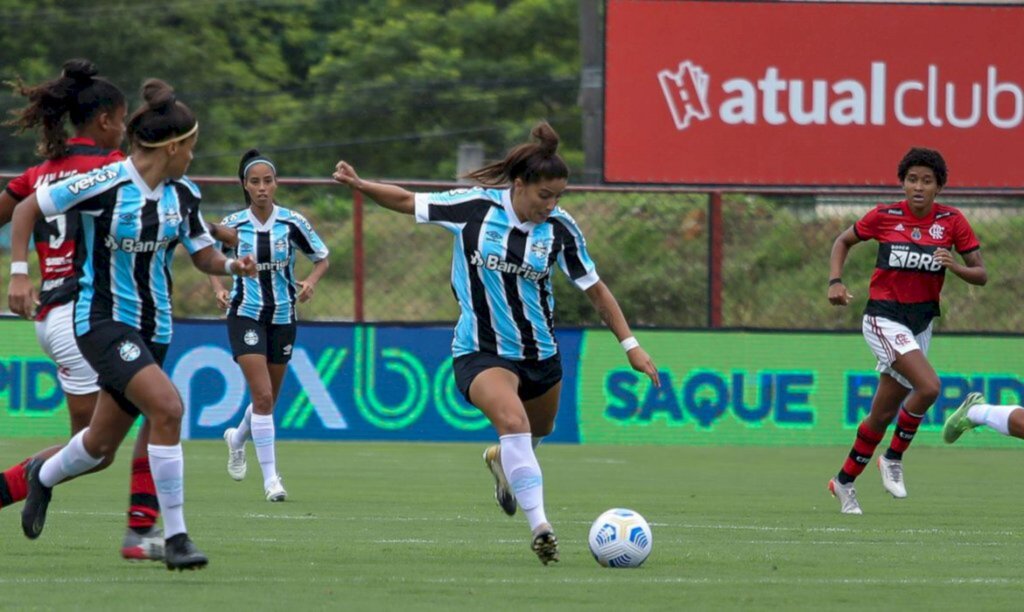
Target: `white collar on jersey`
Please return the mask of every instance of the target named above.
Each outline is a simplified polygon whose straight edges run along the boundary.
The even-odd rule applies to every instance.
[[[511,198],[511,188],[502,191],[502,205],[509,219],[515,228],[520,230],[528,234],[534,228],[536,224],[530,221],[521,222],[513,208]]]
[[[157,189],[150,189],[148,185],[136,168],[130,156],[124,162],[129,175],[132,181],[140,191],[144,199],[148,201],[159,201],[162,195],[164,182],[158,185]]]
[[[278,206],[274,203],[271,214],[265,223],[261,223],[257,217],[255,216],[250,207],[247,211],[250,220],[254,227],[258,231],[266,231],[271,229],[275,223],[278,215]]]

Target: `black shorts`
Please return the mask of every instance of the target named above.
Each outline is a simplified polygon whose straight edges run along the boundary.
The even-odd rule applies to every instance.
[[[252,354],[262,355],[267,358],[268,363],[279,364],[287,364],[291,359],[296,333],[296,323],[281,324],[262,323],[251,318],[229,315],[227,319],[229,340],[234,358],[236,362],[240,356]]]
[[[511,371],[519,377],[520,381],[518,395],[521,400],[526,401],[539,397],[556,385],[562,378],[562,369],[559,355],[557,354],[547,359],[514,361],[490,353],[475,352],[456,357],[453,361],[453,370],[458,388],[465,398],[472,403],[468,392],[473,381],[484,370],[497,367]]]
[[[125,397],[125,390],[132,378],[144,368],[150,365],[162,366],[168,350],[168,345],[143,340],[138,330],[131,326],[115,321],[105,321],[91,327],[88,333],[75,338],[82,354],[97,373],[99,386],[113,396],[121,408],[130,415],[139,416],[140,410]]]

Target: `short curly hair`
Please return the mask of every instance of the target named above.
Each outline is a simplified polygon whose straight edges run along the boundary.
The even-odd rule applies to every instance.
[[[948,171],[946,163],[942,156],[938,151],[921,147],[914,147],[907,152],[900,162],[898,168],[898,178],[902,184],[910,168],[914,166],[920,166],[927,167],[933,170],[938,184],[940,188],[945,186],[948,176]]]

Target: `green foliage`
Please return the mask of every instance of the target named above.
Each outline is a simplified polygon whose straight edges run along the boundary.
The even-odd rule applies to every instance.
[[[167,80],[199,115],[203,131],[191,174],[233,174],[240,153],[254,145],[274,156],[286,176],[327,176],[341,155],[372,176],[452,179],[458,142],[479,140],[493,159],[524,138],[534,122],[547,117],[562,135],[567,158],[581,167],[580,112],[576,104],[578,86],[577,3],[573,0],[518,0],[503,2],[260,0],[254,2],[169,0],[158,5],[120,0],[99,0],[87,3],[0,1],[0,48],[15,50],[0,67],[3,80],[22,76],[29,84],[56,76],[64,59],[85,56],[128,93],[134,107],[142,79],[155,76]],[[31,136],[15,137],[0,132],[0,169],[18,169],[36,162]],[[6,89],[0,95],[0,112],[25,104]]]

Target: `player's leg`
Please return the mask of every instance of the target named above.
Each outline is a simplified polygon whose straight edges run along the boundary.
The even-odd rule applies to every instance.
[[[246,354],[238,356],[237,361],[247,382],[252,404],[251,434],[257,457],[263,476],[264,489],[268,500],[280,501],[285,498],[275,489],[280,488],[276,469],[275,432],[273,414],[274,400],[273,389],[266,355]],[[274,491],[270,488],[277,483]],[[274,499],[270,498],[273,491]]]
[[[297,327],[293,323],[284,325],[270,325],[266,327],[267,343],[266,356],[263,370],[257,369],[258,380],[247,378],[253,400],[252,437],[264,479],[265,498],[272,502],[283,501],[288,497],[276,465],[276,436],[273,412],[293,350]],[[265,398],[265,387],[269,381],[270,398]],[[258,394],[253,391],[253,384],[257,384],[259,388]]]
[[[159,561],[164,559],[164,534],[157,524],[160,512],[156,489],[149,462],[148,450],[150,426],[148,420],[143,419],[133,447],[130,487],[130,503],[128,511],[128,524],[122,544],[121,554],[123,558],[131,560],[150,560]]]
[[[543,500],[543,483],[542,474],[533,449],[529,420],[524,406],[518,395],[519,377],[513,371],[500,367],[490,367],[476,375],[469,387],[469,398],[488,418],[499,434],[501,461],[504,475],[527,519],[533,534],[532,547],[544,564],[558,560],[557,543],[546,516]]]
[[[72,437],[68,444],[46,460],[32,458],[27,467],[28,492],[22,512],[22,526],[26,536],[33,539],[39,536],[45,524],[47,510],[51,497],[51,489],[58,484],[82,474],[103,469],[111,463],[118,447],[134,421],[134,417],[119,410],[112,397],[105,391],[101,391],[89,426]]]
[[[267,327],[250,318],[229,315],[227,319],[228,336],[234,360],[242,366],[239,359],[247,355],[262,357],[265,362],[268,348]],[[246,408],[240,421],[236,427],[227,428],[223,434],[228,450],[227,470],[230,477],[237,481],[243,480],[247,473],[247,463],[245,449],[246,442],[251,436],[252,419],[254,407],[251,401]],[[246,369],[242,368],[243,375],[246,375]]]
[[[169,569],[193,569],[204,567],[208,561],[205,555],[199,551],[188,537],[184,514],[184,460],[180,438],[183,409],[181,398],[173,384],[158,364],[162,363],[166,347],[153,348],[161,353],[154,355],[150,363],[135,373],[125,387],[124,397],[141,411],[149,422],[150,429],[147,450],[158,502],[163,518],[165,542],[165,562]]]
[[[943,440],[948,443],[953,443],[966,431],[983,425],[987,425],[1004,435],[1020,438],[1024,438],[1024,408],[1018,405],[1006,405],[988,404],[980,393],[969,393],[954,413],[947,418],[943,430]]]
[[[896,417],[896,427],[887,450],[879,458],[878,463],[884,488],[897,499],[907,497],[903,471],[903,454],[909,447],[928,409],[938,397],[941,385],[938,377],[922,350],[913,350],[902,355],[892,364],[893,368],[913,389],[902,404]]]
[[[74,304],[65,304],[49,311],[43,321],[37,321],[35,325],[36,334],[41,347],[58,367],[57,377],[65,396],[72,436],[89,425],[98,396],[97,375],[81,354],[75,341],[71,317]],[[25,478],[25,469],[32,458],[47,459],[63,447],[59,445],[44,450],[5,470],[0,476],[0,509],[24,500],[27,494],[27,484]]]

